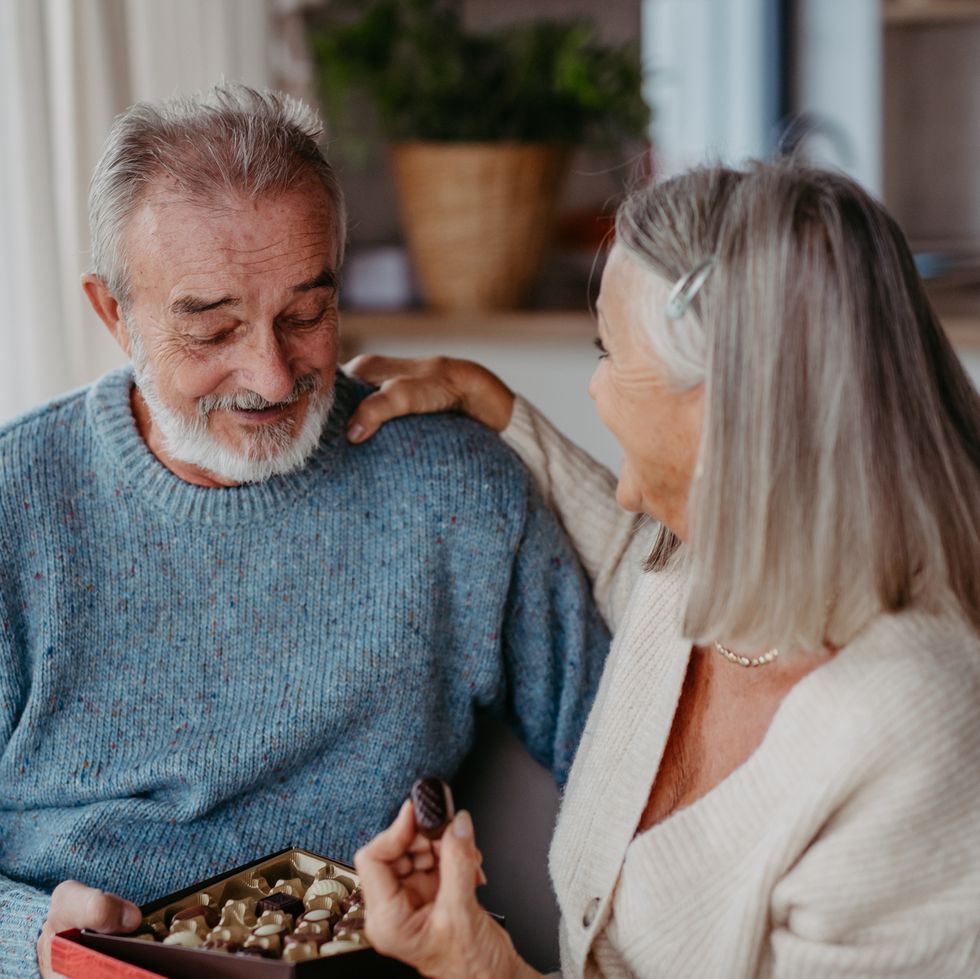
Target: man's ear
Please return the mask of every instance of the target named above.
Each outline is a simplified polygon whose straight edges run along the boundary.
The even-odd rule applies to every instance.
[[[103,322],[126,356],[130,356],[130,340],[128,330],[119,303],[101,278],[91,273],[85,273],[81,279],[82,288],[95,312]]]

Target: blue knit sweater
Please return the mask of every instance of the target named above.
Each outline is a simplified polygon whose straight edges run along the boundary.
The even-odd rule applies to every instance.
[[[596,687],[608,640],[572,550],[514,455],[480,426],[450,415],[391,422],[370,442],[353,448],[344,439],[344,422],[365,391],[339,375],[336,405],[316,454],[302,472],[232,489],[201,488],[178,479],[153,457],[135,428],[129,402],[132,375],[124,369],[0,429],[0,975],[29,976],[36,970],[35,945],[54,884],[71,877],[141,903],[292,843],[343,860],[387,823],[421,771],[452,776],[470,747],[478,708],[507,716],[533,755],[563,783]]]

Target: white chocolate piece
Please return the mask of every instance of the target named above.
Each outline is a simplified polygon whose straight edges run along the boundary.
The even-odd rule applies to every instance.
[[[195,916],[190,918],[174,921],[171,923],[170,933],[174,934],[182,932],[192,932],[203,936],[210,930],[210,926],[202,916]]]
[[[242,899],[226,901],[221,912],[221,924],[226,926],[239,925],[251,928],[256,922],[253,902]]]
[[[281,925],[270,924],[260,926],[255,929],[245,943],[246,947],[258,947],[279,953],[282,949],[283,937],[286,929]]]
[[[306,961],[318,958],[318,950],[316,939],[313,938],[309,941],[292,942],[286,946],[282,956],[282,960],[292,962]]]
[[[364,947],[364,943],[345,940],[339,941],[331,941],[320,946],[319,954],[321,958],[350,952]]]
[[[285,929],[292,924],[292,916],[282,911],[268,911],[261,914],[257,919],[256,926],[263,926],[274,925]]]
[[[326,910],[331,912],[337,917],[341,916],[342,911],[337,894],[320,895],[304,902],[307,912],[315,910]]]
[[[241,945],[249,935],[249,928],[239,925],[220,925],[207,934],[207,940],[212,941],[234,942]]]
[[[189,930],[181,930],[172,933],[163,939],[163,944],[195,948],[202,946],[204,942],[203,938],[195,931]]]
[[[271,894],[280,893],[285,893],[293,897],[301,898],[304,891],[302,881],[298,878],[291,878],[287,880],[278,880],[270,892]]]
[[[303,899],[305,906],[310,907],[309,902],[313,899],[317,897],[329,895],[336,895],[340,901],[349,897],[350,892],[346,886],[337,880],[333,879],[322,879],[314,881],[304,895]]]

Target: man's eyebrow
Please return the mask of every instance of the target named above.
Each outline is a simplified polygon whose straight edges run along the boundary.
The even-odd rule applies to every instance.
[[[239,304],[240,300],[236,297],[226,296],[216,300],[209,300],[192,296],[185,296],[179,298],[169,305],[169,312],[175,316],[191,316],[227,306]]]
[[[215,300],[210,300],[192,296],[186,296],[176,299],[169,307],[169,312],[175,316],[191,316],[240,303],[240,298],[232,296],[225,296]],[[337,285],[337,275],[334,269],[328,267],[312,278],[293,287],[293,293],[305,292],[320,288],[328,288],[335,289]]]
[[[338,279],[336,271],[333,268],[327,267],[316,276],[294,287],[293,291],[297,293],[309,291],[320,288],[325,288],[336,289],[338,284]]]

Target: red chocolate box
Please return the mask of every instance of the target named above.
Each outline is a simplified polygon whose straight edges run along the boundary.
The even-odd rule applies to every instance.
[[[100,935],[89,931],[72,930],[56,936],[52,944],[53,969],[70,979],[122,979],[227,977],[231,979],[299,979],[359,977],[366,979],[403,979],[420,976],[413,968],[371,950],[363,935],[363,905],[359,899],[358,877],[351,867],[298,848],[289,848],[169,895],[142,907],[144,937]],[[317,956],[301,961],[289,960],[301,953]],[[202,947],[204,942],[223,945],[222,949]]]

